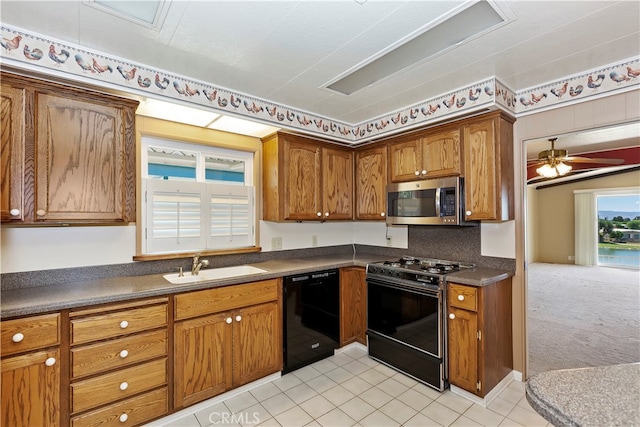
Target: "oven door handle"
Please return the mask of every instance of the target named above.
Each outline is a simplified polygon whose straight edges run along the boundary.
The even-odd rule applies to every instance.
[[[414,286],[405,285],[391,281],[391,280],[388,281],[380,279],[368,277],[366,280],[367,283],[372,285],[381,286],[393,289],[399,289],[405,291],[423,295],[428,295],[436,298],[440,300],[443,292],[439,289],[434,289],[418,284],[412,285]]]

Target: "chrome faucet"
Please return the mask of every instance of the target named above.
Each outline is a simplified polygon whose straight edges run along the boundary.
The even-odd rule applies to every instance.
[[[199,253],[193,256],[191,274],[194,275],[198,275],[201,268],[205,268],[209,266],[209,261],[205,259],[201,261],[200,260],[200,255]]]

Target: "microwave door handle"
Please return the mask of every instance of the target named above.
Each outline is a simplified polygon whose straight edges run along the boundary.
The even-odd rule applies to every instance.
[[[440,202],[441,190],[442,189],[438,188],[436,190],[436,198],[435,202],[436,206],[436,217],[439,218],[440,218],[441,214],[441,204]]]

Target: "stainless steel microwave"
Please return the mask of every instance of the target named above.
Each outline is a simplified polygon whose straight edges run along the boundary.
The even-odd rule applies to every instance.
[[[386,222],[390,224],[433,225],[475,225],[475,222],[464,222],[464,179],[459,177],[446,177],[448,178],[433,179],[392,184],[387,185]]]

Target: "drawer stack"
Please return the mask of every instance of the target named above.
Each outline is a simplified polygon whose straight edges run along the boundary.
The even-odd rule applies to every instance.
[[[167,298],[154,299],[70,312],[70,372],[71,376],[70,389],[71,425],[75,427],[95,425],[109,425],[134,426],[168,414],[167,375],[168,338],[167,333],[168,315]]]

